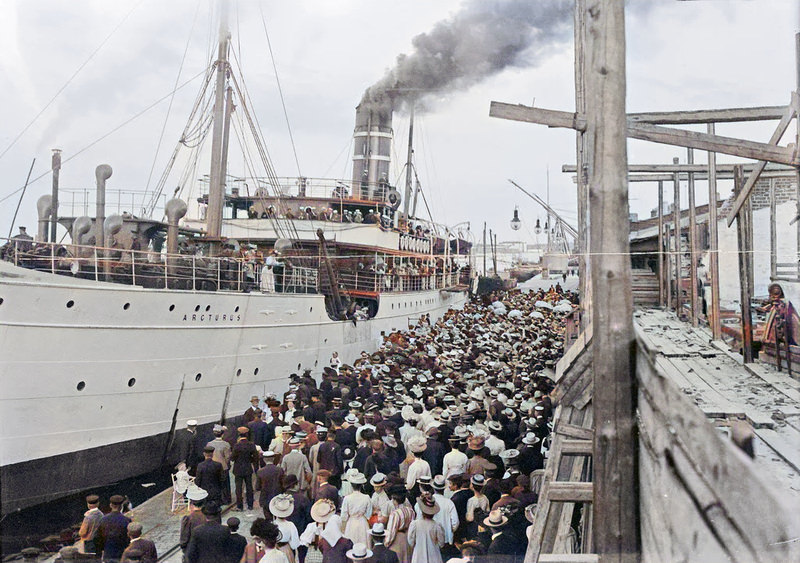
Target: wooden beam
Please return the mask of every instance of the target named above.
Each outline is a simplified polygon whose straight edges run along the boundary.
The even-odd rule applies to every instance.
[[[664,182],[672,181],[674,178],[674,174],[646,174],[630,174],[628,177],[630,182],[642,183],[663,181]],[[765,172],[761,174],[761,179],[776,178],[785,178],[792,177],[796,174],[792,171],[781,171]],[[733,172],[724,172],[716,175],[716,180],[733,180]],[[693,173],[696,181],[706,181],[709,177],[707,172],[701,173]],[[688,173],[677,173],[681,181],[688,180]]]
[[[627,121],[627,137],[657,143],[717,152],[739,157],[772,162],[794,166],[799,165],[794,147],[780,147],[775,143],[764,143],[656,125]],[[576,113],[572,113],[497,102],[492,102],[489,116],[519,121],[542,124],[552,127],[562,127],[582,131],[586,129],[585,119]],[[789,120],[794,113],[792,108]],[[783,126],[783,119],[778,127]]]
[[[682,247],[681,224],[680,182],[679,176],[676,172],[673,176],[673,223],[672,227],[675,246],[675,311],[678,319],[682,319]],[[674,158],[672,163],[677,164],[679,159]]]
[[[664,227],[663,214],[664,195],[663,188],[663,182],[658,182],[658,264],[659,292],[659,306],[665,307],[665,296],[664,277],[665,273],[664,262],[664,242],[663,231]]]
[[[749,230],[750,216],[750,199],[745,199],[744,207],[737,217],[737,226],[740,296],[742,340],[742,355],[744,364],[753,363],[753,353],[752,346],[753,338],[751,308],[752,287],[751,282],[752,277],[750,268],[751,262],[752,241]],[[735,171],[734,191],[738,195],[742,193],[744,184],[744,172],[740,168]]]
[[[629,121],[639,123],[660,124],[664,125],[716,123],[731,122],[743,122],[781,119],[786,111],[786,106],[763,106],[759,107],[737,108],[685,111],[653,112],[631,113],[627,114]]]
[[[691,173],[703,173],[707,172],[708,168],[707,164],[628,164],[628,173],[667,173],[671,174],[677,172],[682,174]],[[716,171],[732,174],[735,166],[741,165],[747,173],[753,170],[758,166],[758,163],[740,163],[736,164],[717,164]],[[794,168],[790,166],[774,164],[767,164],[764,169],[766,171],[782,171],[788,174],[794,171]],[[564,164],[562,167],[562,172],[569,173],[576,173],[577,169],[576,165],[572,164]]]
[[[631,124],[628,128],[628,137],[657,143],[716,152],[744,158],[767,161],[789,165],[797,165],[794,147],[781,147],[774,144],[762,143],[735,138],[667,127],[647,124]]]
[[[592,455],[593,444],[591,440],[585,440],[565,439],[562,444],[562,455],[585,455],[589,456]]]
[[[593,347],[602,353],[594,354],[593,370],[595,435],[592,466],[594,487],[593,518],[593,543],[602,563],[632,563],[638,560],[639,540],[639,506],[636,474],[637,442],[634,430],[635,425],[634,368],[632,357],[634,346],[629,235],[626,118],[625,110],[626,86],[624,4],[617,0],[586,0],[587,36],[592,37],[587,54],[587,131],[593,141],[593,165],[589,185],[591,287],[593,296]]]
[[[550,127],[567,128],[582,131],[586,131],[586,118],[575,113],[531,107],[518,104],[512,104],[495,101],[491,101],[489,116],[504,119],[546,125]]]
[[[549,483],[548,496],[549,502],[593,502],[594,483],[587,482],[553,481]]]
[[[539,554],[538,563],[599,563],[599,556],[596,554],[578,554],[574,553],[572,554]]]
[[[688,180],[688,201],[689,223],[689,239],[690,261],[689,267],[690,283],[690,303],[691,311],[690,318],[692,326],[696,327],[698,324],[698,290],[697,267],[698,256],[697,233],[696,208],[694,174],[690,172]],[[694,164],[694,156],[693,149],[689,148],[687,151],[687,164]]]
[[[767,162],[759,162],[755,169],[751,172],[741,191],[735,199],[733,205],[729,214],[727,224],[729,228],[732,225],[733,221],[744,203],[748,198],[759,177],[765,168]],[[770,144],[777,144],[783,136],[788,128],[800,105],[797,92],[793,92],[791,102],[769,141]]]
[[[719,283],[718,231],[717,208],[717,172],[716,153],[708,152],[708,168],[709,216],[708,220],[709,228],[709,248],[710,262],[709,266],[711,279],[711,299],[710,322],[713,340],[721,340],[721,331]],[[707,125],[707,131],[710,135],[715,133],[715,125],[712,123]]]
[[[556,426],[555,431],[556,433],[568,437],[583,440],[592,440],[594,436],[594,430],[590,428],[586,428],[564,423],[561,423]]]

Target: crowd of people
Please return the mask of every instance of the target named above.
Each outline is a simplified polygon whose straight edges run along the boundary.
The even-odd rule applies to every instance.
[[[283,396],[252,397],[250,406],[231,428],[215,425],[213,441],[199,440],[195,420],[176,436],[180,462],[175,480],[184,482],[190,510],[181,523],[180,542],[185,562],[304,563],[312,550],[320,552],[324,563],[356,561],[412,563],[478,561],[522,561],[529,543],[552,424],[552,371],[563,350],[564,317],[574,309],[576,295],[550,287],[550,291],[493,294],[474,299],[461,310],[451,310],[433,325],[425,315],[412,329],[388,334],[375,354],[364,352],[348,366],[335,353],[318,383],[309,372],[291,375],[289,389]],[[134,523],[115,515],[117,535],[108,536],[108,515],[94,514],[91,503],[85,520],[96,522],[94,535],[87,530],[85,544],[110,561],[155,561],[155,551],[144,545]],[[247,538],[239,533],[241,522],[235,511],[258,511]],[[221,511],[230,504],[234,514],[223,523]]]

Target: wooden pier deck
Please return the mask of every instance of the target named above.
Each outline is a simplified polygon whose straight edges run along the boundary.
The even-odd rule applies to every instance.
[[[739,355],[729,352],[722,342],[711,340],[710,333],[702,329],[693,329],[689,324],[679,321],[673,313],[656,310],[639,310],[634,315],[637,337],[653,353],[656,366],[712,421],[723,434],[728,434],[731,423],[735,420],[744,420],[752,426],[755,434],[756,465],[774,479],[774,485],[800,506],[800,382],[777,370],[771,365],[760,363],[743,365]]]

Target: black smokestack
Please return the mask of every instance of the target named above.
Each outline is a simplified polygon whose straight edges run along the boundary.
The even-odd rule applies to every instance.
[[[573,2],[568,0],[467,0],[461,10],[450,18],[437,23],[431,31],[414,37],[412,54],[398,56],[396,65],[378,82],[367,90],[362,99],[362,104],[374,106],[394,106],[408,98],[418,98],[427,92],[465,89],[511,66],[528,66],[535,63],[548,48],[567,37],[567,32],[571,29]]]

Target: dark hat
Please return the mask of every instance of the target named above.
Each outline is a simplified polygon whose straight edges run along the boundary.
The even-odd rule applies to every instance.
[[[204,453],[214,453],[215,451],[215,450],[214,446],[208,445],[206,445],[203,450]]]
[[[97,495],[95,494],[91,494],[86,497],[86,500],[87,504],[98,504],[100,499],[101,498]]]
[[[121,495],[114,495],[110,497],[109,502],[112,504],[118,505],[122,505],[125,501],[125,497]]]
[[[239,518],[235,517],[231,517],[227,519],[226,523],[229,528],[238,528],[240,524],[240,522]]]
[[[215,502],[208,502],[203,505],[202,510],[202,514],[210,516],[216,515],[221,513],[221,508],[219,504]]]

